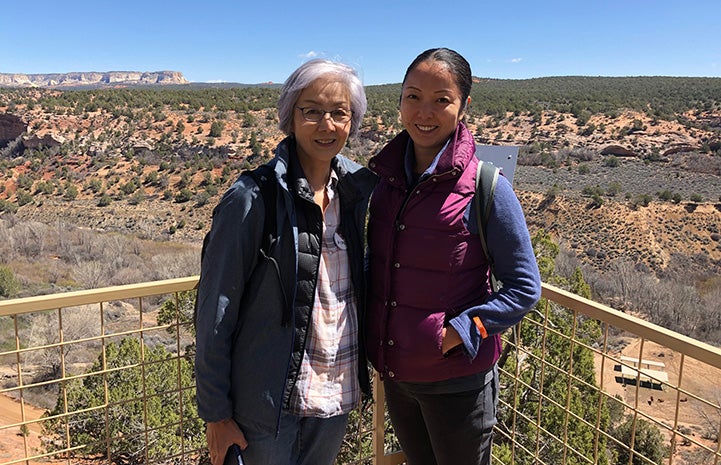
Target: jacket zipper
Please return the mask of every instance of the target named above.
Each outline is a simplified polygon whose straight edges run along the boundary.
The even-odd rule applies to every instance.
[[[322,256],[322,240],[323,214],[321,209],[321,226],[319,245],[318,258],[314,275],[316,278],[315,286],[317,286],[318,273]],[[288,374],[292,362],[293,352],[292,348],[295,340],[295,313],[293,310],[292,323],[292,338],[291,351],[286,373],[286,387],[288,382]],[[291,384],[288,394],[288,398],[283,407],[288,408],[290,404],[290,400],[292,395],[292,391],[295,389],[300,371],[300,365],[299,370],[290,382]],[[315,296],[315,292],[310,302],[308,315],[307,328],[312,324],[313,309]],[[300,348],[301,356],[300,364],[302,364],[303,355],[307,341],[308,333],[310,331],[306,330],[303,342]],[[280,423],[280,418],[282,414],[282,407],[279,412],[277,432],[276,433],[276,437],[279,433]],[[317,208],[321,208],[317,204],[313,203]],[[284,387],[283,394],[285,394],[285,385]]]
[[[288,374],[290,370],[293,352],[293,348],[295,340],[295,315],[294,302],[287,301],[287,297],[284,291],[284,297],[288,306],[291,306],[290,313],[290,318],[288,323],[291,329],[291,340],[290,349],[286,365],[286,371],[284,377],[284,384],[281,393],[281,397],[278,410],[276,425],[276,433],[275,435],[276,439],[279,437],[282,414],[282,402],[288,382]],[[276,261],[276,268],[280,278],[281,288],[284,289],[282,277],[280,277],[280,270]],[[296,287],[293,287],[293,296],[295,295]],[[292,219],[288,222],[292,225],[293,223]],[[291,231],[292,233],[292,226]],[[297,249],[296,254],[297,256]],[[296,285],[297,287],[297,280]]]

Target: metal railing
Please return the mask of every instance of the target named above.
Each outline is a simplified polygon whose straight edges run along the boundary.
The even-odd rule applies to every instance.
[[[197,277],[3,301],[0,309],[0,465],[28,463],[206,463],[203,426],[196,413],[192,372],[193,335],[188,316]],[[535,464],[721,464],[721,350],[544,283],[542,302],[515,330],[507,332],[501,372],[501,396],[494,445],[494,463]],[[381,384],[375,379],[373,415],[355,415],[339,463],[394,465],[404,463],[403,453],[392,451],[396,444],[385,412]]]

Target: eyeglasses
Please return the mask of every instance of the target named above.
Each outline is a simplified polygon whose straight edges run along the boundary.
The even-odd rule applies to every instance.
[[[301,112],[306,121],[317,123],[322,121],[326,114],[329,114],[333,122],[337,124],[344,124],[350,121],[352,117],[352,111],[343,109],[337,109],[330,111],[326,111],[320,108],[314,107],[297,107]]]

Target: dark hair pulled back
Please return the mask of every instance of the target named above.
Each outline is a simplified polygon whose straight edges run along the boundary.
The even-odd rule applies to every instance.
[[[414,70],[419,64],[428,61],[433,61],[443,63],[448,69],[454,77],[456,83],[461,93],[463,107],[461,111],[465,111],[465,106],[471,91],[472,83],[472,75],[470,66],[466,59],[456,51],[446,48],[433,48],[425,51],[418,55],[408,67],[404,76],[403,83],[404,85],[410,72]]]

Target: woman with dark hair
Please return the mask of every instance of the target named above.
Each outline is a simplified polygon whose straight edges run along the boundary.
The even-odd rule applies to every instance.
[[[302,65],[286,80],[278,102],[280,126],[287,136],[277,147],[275,157],[264,167],[265,176],[256,178],[244,173],[224,195],[213,213],[213,221],[204,249],[198,290],[196,323],[197,337],[196,367],[198,412],[207,423],[207,440],[212,465],[221,465],[229,448],[237,449],[226,457],[248,465],[332,465],[340,448],[350,411],[359,405],[362,393],[369,394],[369,381],[361,322],[365,316],[364,232],[368,198],[377,178],[371,172],[339,154],[349,136],[356,133],[367,107],[364,89],[355,71],[342,63],[314,59]]]
[[[405,129],[368,162],[381,179],[371,198],[368,232],[369,261],[368,356],[383,380],[389,415],[409,465],[467,465],[490,464],[490,452],[498,398],[498,372],[496,363],[501,352],[500,333],[519,322],[540,298],[540,278],[523,212],[509,182],[501,175],[496,187],[486,232],[489,255],[494,259],[495,273],[503,287],[493,292],[489,276],[489,260],[483,252],[474,208],[476,167],[475,142],[464,122],[473,78],[468,62],[456,51],[442,48],[423,51],[409,66],[403,81],[400,103],[401,121]]]

